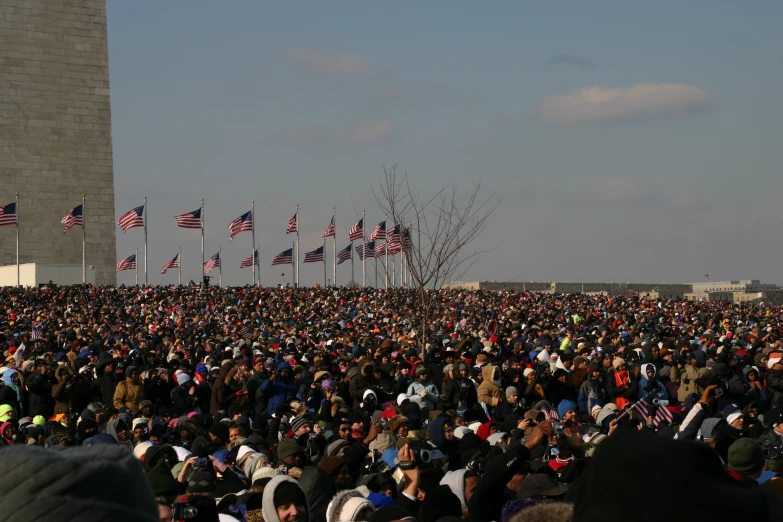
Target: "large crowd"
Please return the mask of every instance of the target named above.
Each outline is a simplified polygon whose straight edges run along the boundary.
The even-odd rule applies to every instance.
[[[783,455],[783,308],[768,305],[655,300],[634,296],[601,296],[446,290],[436,292],[425,315],[413,291],[327,288],[109,287],[50,287],[0,290],[0,518],[17,522],[38,520],[288,522],[393,521],[535,521],[706,520],[783,520],[783,480],[776,475]]]

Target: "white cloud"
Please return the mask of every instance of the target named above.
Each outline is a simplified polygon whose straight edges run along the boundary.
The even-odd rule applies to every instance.
[[[274,139],[285,141],[302,141],[326,143],[368,143],[381,141],[389,137],[396,131],[392,122],[388,120],[378,120],[357,124],[346,130],[314,126],[284,131],[274,135]]]
[[[324,51],[315,49],[296,48],[294,49],[288,49],[285,53],[286,58],[290,61],[304,65],[314,71],[333,74],[348,75],[358,75],[367,73],[371,68],[369,62],[364,58],[356,54],[339,52]]]
[[[590,121],[615,121],[632,119],[660,114],[681,112],[696,108],[703,108],[710,103],[711,96],[706,90],[691,85],[670,83],[642,83],[626,88],[608,88],[598,85],[579,89],[567,95],[555,95],[544,98],[540,104],[539,110],[544,120],[554,124],[573,124]]]

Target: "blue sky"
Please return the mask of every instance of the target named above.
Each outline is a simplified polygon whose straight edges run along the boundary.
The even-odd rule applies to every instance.
[[[226,226],[255,200],[262,284],[279,284],[283,270],[269,266],[274,255],[291,245],[284,228],[297,203],[301,204],[302,252],[319,247],[333,204],[337,206],[338,250],[347,244],[347,231],[364,207],[370,225],[381,219],[370,189],[381,173],[381,163],[397,162],[424,193],[451,180],[467,186],[483,175],[486,192],[503,195],[501,206],[474,247],[494,249],[464,276],[464,280],[515,280],[689,282],[709,273],[712,279],[757,278],[778,283],[782,216],[778,194],[783,190],[780,87],[783,76],[783,42],[779,29],[783,6],[780,2],[675,1],[501,2],[434,1],[421,3],[200,1],[159,2],[107,0],[117,215],[150,198],[150,283],[176,282],[176,274],[159,275],[160,269],[182,246],[185,280],[200,276],[199,232],[176,228],[172,215],[197,208],[203,196],[207,206],[207,256],[223,246],[224,284],[249,284],[252,275],[238,263],[252,251],[248,232],[229,242]],[[141,230],[118,231],[118,260],[144,244]],[[302,265],[302,284],[316,284],[324,279],[321,265]],[[338,266],[338,284],[350,280],[349,263]],[[118,281],[131,284],[134,277],[126,272]]]

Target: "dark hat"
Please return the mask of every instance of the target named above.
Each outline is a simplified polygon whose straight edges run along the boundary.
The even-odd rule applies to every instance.
[[[313,422],[303,417],[299,417],[294,419],[291,423],[291,430],[294,434],[301,428],[306,425],[311,424]]]
[[[227,443],[229,442],[229,428],[223,423],[218,421],[214,423],[209,429],[209,433],[219,438],[222,442]]]
[[[287,439],[280,442],[277,447],[277,457],[281,460],[292,455],[299,453],[303,451],[295,439]]]
[[[753,440],[745,437],[738,440],[731,444],[728,450],[728,468],[739,473],[746,474],[751,474],[762,470],[764,466],[765,462],[761,446]]]
[[[780,407],[769,410],[764,413],[764,424],[769,428],[774,428],[779,424],[783,423],[783,407]]]
[[[331,475],[333,473],[340,468],[345,462],[342,458],[333,456],[326,456],[321,458],[319,462],[317,467],[325,471]]]
[[[210,473],[204,470],[197,470],[191,475],[188,483],[187,492],[190,493],[214,493],[216,489],[217,485],[215,477]]]
[[[155,423],[150,430],[150,434],[151,438],[152,436],[160,438],[164,436],[166,431],[166,426],[162,424],[156,423]]]
[[[537,473],[523,479],[520,483],[517,498],[521,500],[536,496],[553,497],[558,497],[564,494],[568,491],[567,487],[561,484],[556,483],[551,477],[545,474]]]
[[[173,496],[179,493],[179,484],[173,476],[171,471],[163,459],[158,462],[146,475],[147,480],[156,496],[166,497]]]
[[[447,485],[440,485],[427,492],[425,499],[421,506],[421,510],[422,520],[429,521],[434,521],[448,516],[461,517],[462,513],[461,501],[452,491]]]
[[[307,505],[306,497],[304,492],[296,482],[292,481],[283,481],[278,484],[274,491],[273,502],[275,507],[290,503],[296,503],[304,505]]]
[[[590,462],[579,479],[570,488],[565,500],[574,504],[573,522],[618,522],[627,520],[628,514],[644,504],[644,520],[665,520],[671,518],[671,506],[678,506],[677,520],[748,520],[767,521],[780,520],[783,515],[783,499],[756,487],[748,487],[726,474],[718,454],[707,445],[690,441],[674,440],[645,431],[621,429],[598,445]],[[666,498],[667,502],[650,502],[650,492],[637,486],[642,482],[656,485],[655,490],[656,498]],[[680,478],[675,484],[669,479],[674,474]],[[693,498],[699,498],[699,502],[693,502]]]

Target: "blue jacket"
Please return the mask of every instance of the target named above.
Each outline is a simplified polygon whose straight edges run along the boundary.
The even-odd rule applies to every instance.
[[[298,387],[293,378],[293,373],[290,365],[286,362],[281,362],[277,368],[277,373],[285,369],[289,370],[291,376],[289,381],[285,381],[278,379],[265,381],[260,388],[264,395],[269,398],[268,406],[267,410],[272,414],[276,411],[278,406],[285,403],[285,400],[289,397],[294,397],[297,395]]]

